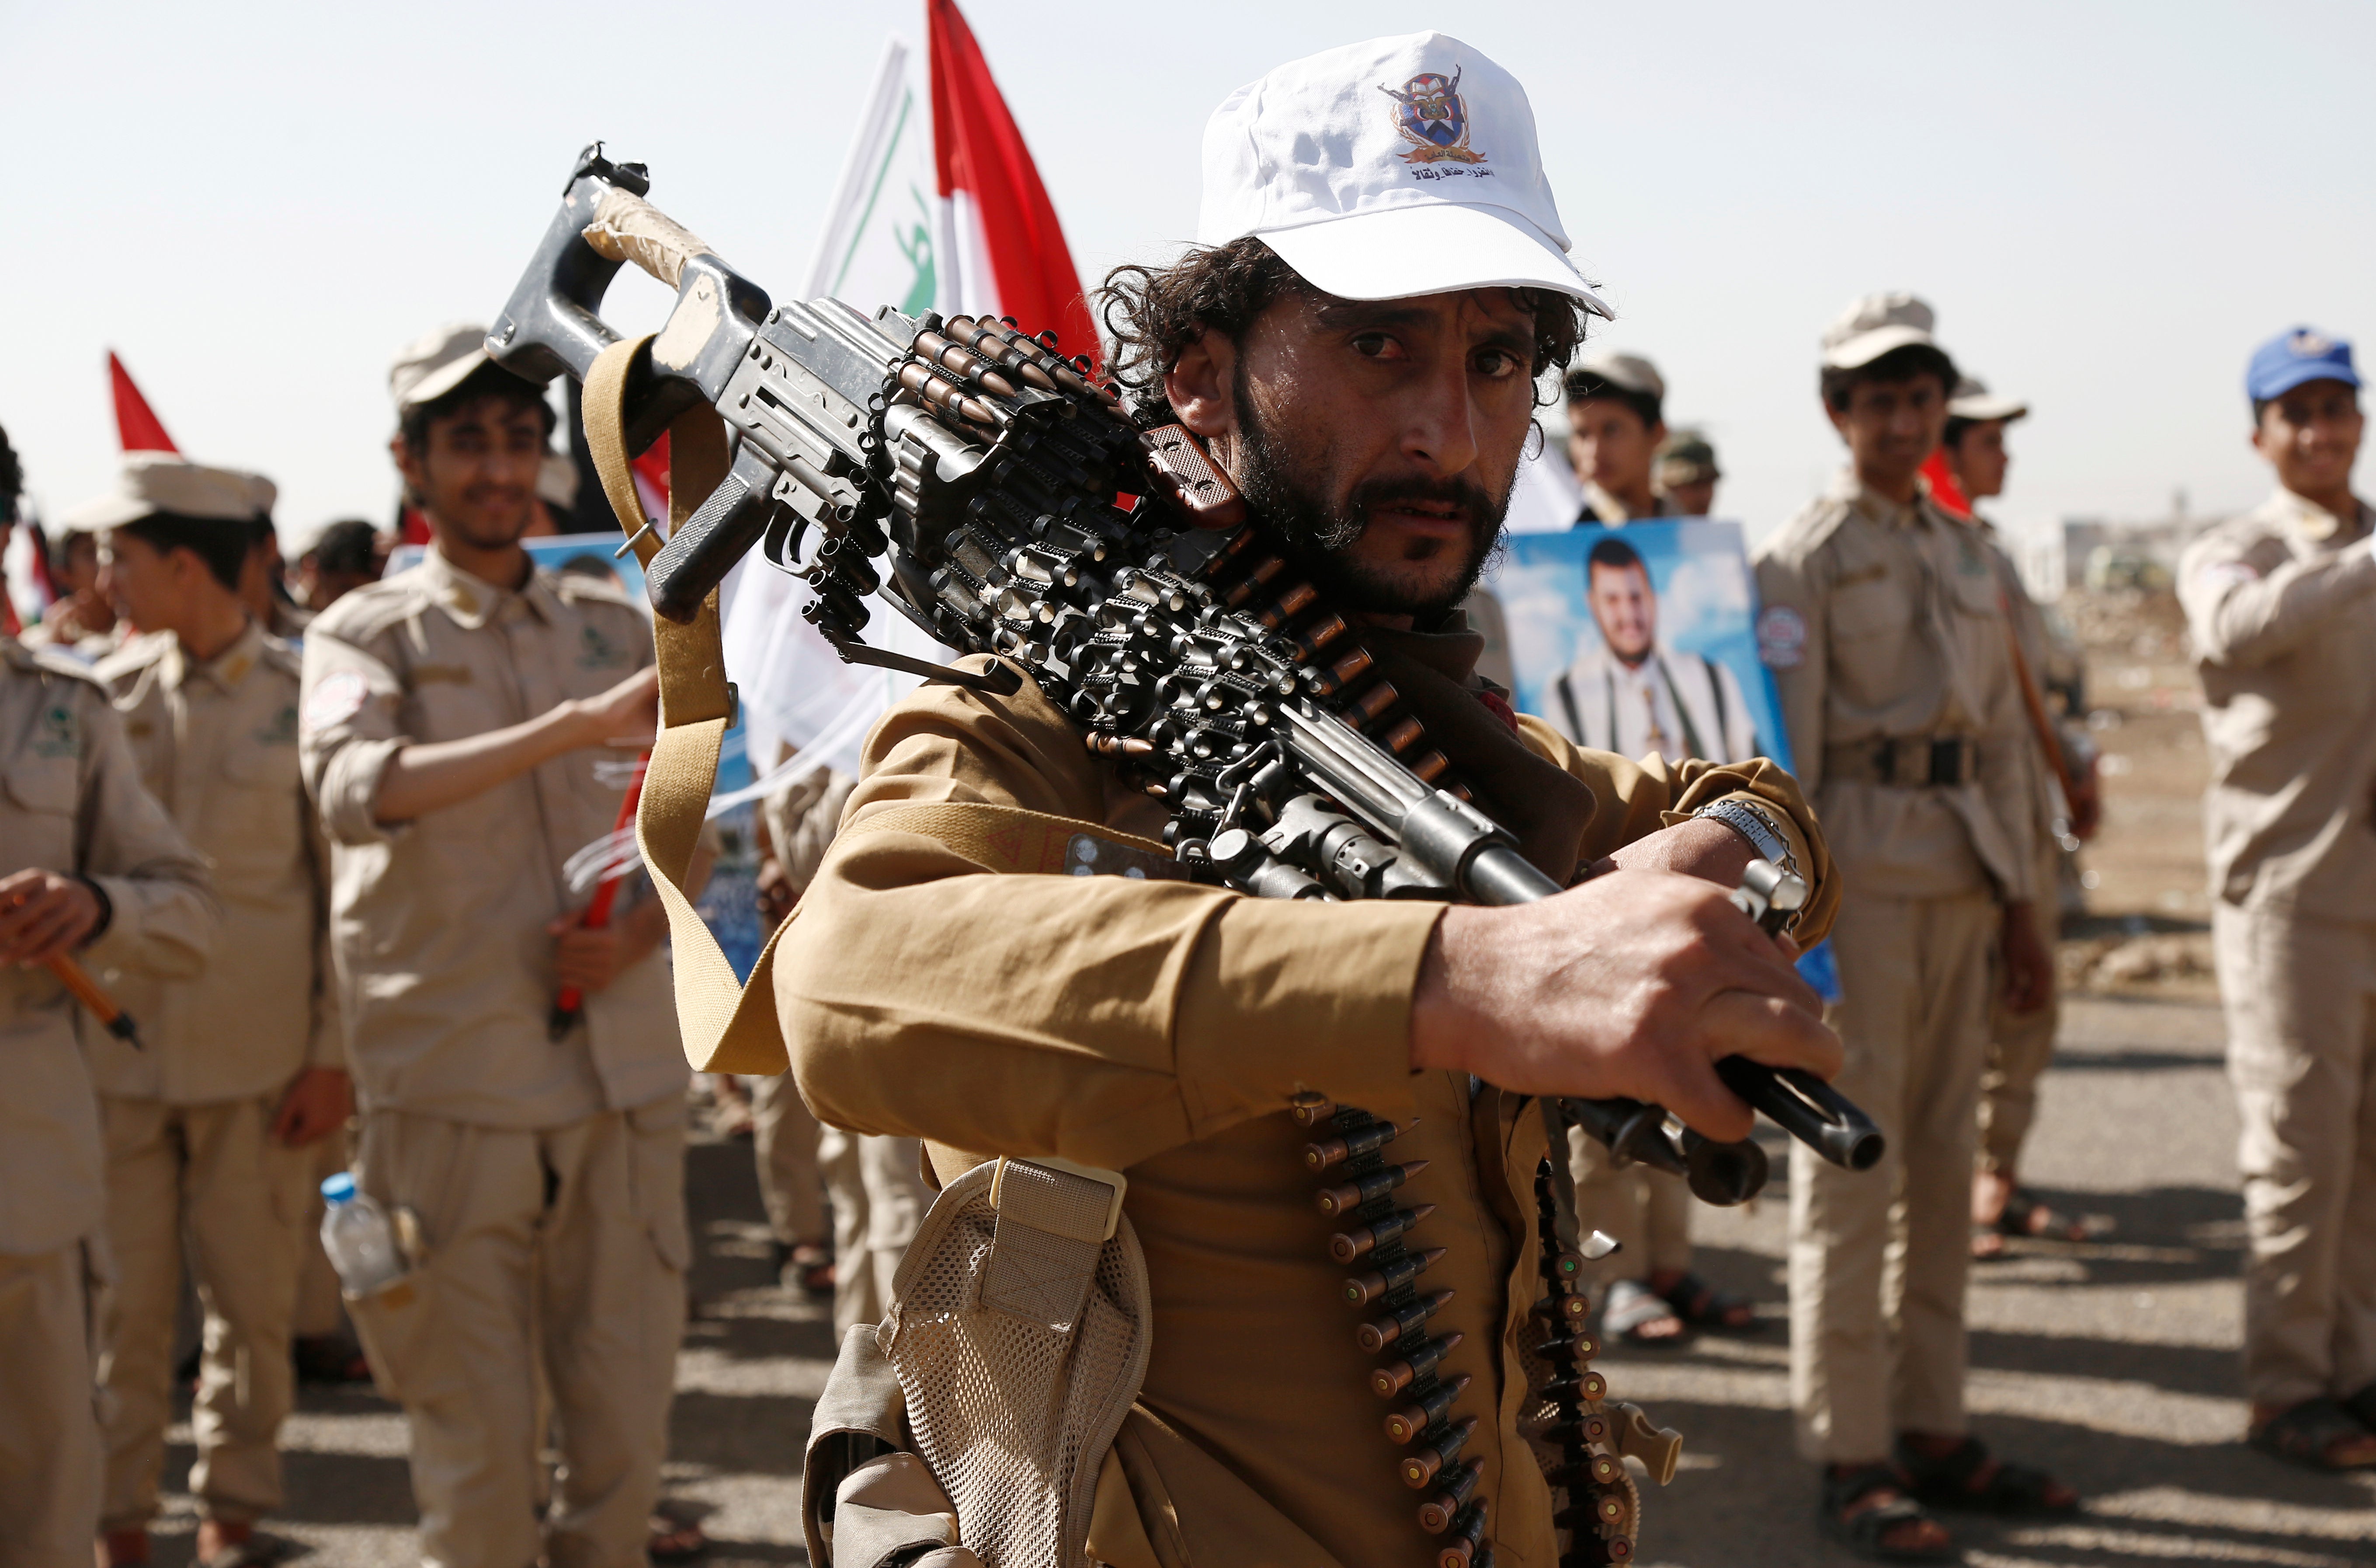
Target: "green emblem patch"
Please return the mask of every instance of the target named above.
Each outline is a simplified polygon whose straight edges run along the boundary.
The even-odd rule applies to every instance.
[[[299,718],[297,707],[292,703],[280,709],[268,723],[255,732],[254,739],[256,743],[268,746],[293,745],[298,740]]]
[[[577,662],[580,668],[616,668],[628,663],[627,652],[605,636],[600,628],[589,623],[581,627],[581,648]]]
[[[43,711],[37,723],[31,747],[34,755],[46,757],[75,756],[79,753],[79,723],[75,710],[65,704],[53,704]]]

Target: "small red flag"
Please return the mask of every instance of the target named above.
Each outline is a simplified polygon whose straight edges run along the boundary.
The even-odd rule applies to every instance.
[[[939,196],[955,208],[955,225],[975,231],[957,236],[961,257],[978,233],[1001,314],[1014,317],[1027,334],[1054,328],[1062,353],[1099,357],[1099,342],[1075,268],[1051,199],[972,32],[953,0],[927,0],[932,110]]]
[[[111,350],[108,359],[114,411],[119,432],[120,447],[124,452],[156,451],[178,454],[178,448],[125,370],[116,354]]]
[[[1933,450],[1919,471],[1930,483],[1931,498],[1953,515],[1967,519],[1975,516],[1972,505],[1944,456],[1943,447]]]

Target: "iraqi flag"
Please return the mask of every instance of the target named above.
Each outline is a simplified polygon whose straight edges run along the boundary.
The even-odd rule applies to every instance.
[[[1051,201],[972,30],[951,0],[926,0],[927,58],[921,74],[907,43],[887,40],[830,201],[799,298],[836,297],[870,316],[879,307],[1014,318],[1025,333],[1056,332],[1062,352],[1098,357],[1099,347],[1082,286]],[[912,676],[843,661],[798,614],[808,587],[754,556],[729,577],[722,604],[726,660],[742,699],[754,772],[779,786],[792,776],[775,764],[789,746],[797,750],[794,769],[816,763],[854,773],[860,744],[882,712],[916,683]],[[950,657],[896,610],[875,599],[864,634],[869,642],[936,662]]]

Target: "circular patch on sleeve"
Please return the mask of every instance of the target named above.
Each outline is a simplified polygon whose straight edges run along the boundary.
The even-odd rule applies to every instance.
[[[351,670],[333,671],[324,677],[305,697],[302,723],[306,733],[315,733],[336,727],[359,713],[370,697],[369,683],[362,673]]]
[[[2207,588],[2216,593],[2250,585],[2260,580],[2262,574],[2249,563],[2239,559],[2211,563],[2199,569],[2197,575],[2198,580]]]
[[[1804,660],[1807,629],[1803,617],[1791,607],[1776,605],[1764,610],[1756,624],[1756,635],[1761,660],[1771,669],[1797,669]]]

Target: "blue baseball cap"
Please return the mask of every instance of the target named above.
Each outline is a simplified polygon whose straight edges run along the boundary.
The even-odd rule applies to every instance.
[[[2351,343],[2302,325],[2283,332],[2257,348],[2249,362],[2245,381],[2248,398],[2255,404],[2269,401],[2301,385],[2317,380],[2335,380],[2358,389],[2362,384],[2353,365]]]

